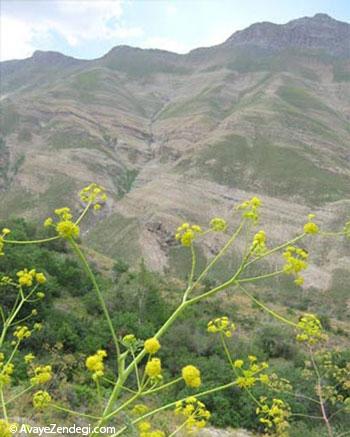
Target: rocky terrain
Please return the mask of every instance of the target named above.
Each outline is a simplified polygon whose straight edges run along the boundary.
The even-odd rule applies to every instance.
[[[156,50],[145,50],[124,46],[115,47],[102,58],[88,61],[74,59],[55,52],[35,52],[30,59],[1,62],[0,217],[21,216],[42,220],[56,207],[68,204],[78,209],[75,192],[92,180],[107,187],[110,200],[101,214],[90,221],[84,230],[86,244],[115,258],[123,258],[132,263],[143,257],[150,268],[162,271],[181,269],[182,253],[172,239],[173,231],[184,219],[204,224],[214,215],[229,217],[233,206],[247,197],[258,194],[264,199],[264,226],[273,242],[297,232],[310,211],[317,213],[318,220],[326,227],[340,227],[350,215],[350,26],[321,13],[282,24],[259,23],[234,34],[226,42],[214,47],[197,49],[185,55]],[[324,243],[307,276],[305,286],[327,290],[331,288],[335,278],[350,269],[349,244],[337,242],[338,258],[333,257],[333,249]],[[220,241],[211,239],[203,248],[203,257],[210,256]]]

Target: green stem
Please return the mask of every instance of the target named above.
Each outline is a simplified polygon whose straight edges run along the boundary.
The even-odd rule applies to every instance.
[[[258,280],[265,279],[266,279],[277,276],[284,273],[284,271],[283,270],[280,270],[267,274],[254,277],[243,278],[238,280],[237,282],[241,283],[250,282],[254,282]]]
[[[179,402],[185,401],[188,398],[186,397],[179,400],[174,401],[149,412],[142,416],[132,421],[131,424],[134,425],[141,421],[158,413],[174,406]],[[236,382],[234,381],[218,387],[204,391],[195,395],[196,399],[213,393],[227,389],[236,385]],[[116,437],[122,434],[128,430],[128,426],[125,426],[116,433],[109,437]]]
[[[23,390],[7,401],[6,400],[6,404],[10,404],[11,403],[15,400],[20,397],[27,392],[31,390],[31,389],[35,386],[31,385],[30,386]]]
[[[251,261],[246,264],[246,267],[260,260],[265,257],[270,255],[284,248],[297,242],[303,238],[304,238],[306,234],[304,233],[300,235],[266,252],[258,257],[255,258]]]
[[[55,237],[45,238],[47,239],[35,240],[24,241],[10,240],[5,239],[2,241],[6,244],[15,244],[19,245],[32,244],[40,244],[56,240],[60,238],[60,236],[53,236]]]
[[[227,358],[233,371],[233,372],[238,379],[239,375],[232,361],[231,356],[228,349],[223,333],[220,333],[221,340],[223,348],[225,352]],[[245,388],[245,390],[255,403],[260,407],[262,407],[261,403],[258,401],[248,388]]]
[[[170,434],[169,435],[168,437],[172,437],[174,436],[183,429],[186,425],[188,421],[188,419],[180,425],[177,429]]]
[[[67,409],[69,408],[62,407],[56,404],[50,404],[50,408],[51,407],[60,411],[66,412],[67,413],[73,415],[89,418],[97,420],[101,419],[100,418],[100,417],[87,414],[78,412],[73,410]]]
[[[242,221],[236,230],[230,238],[219,252],[211,261],[202,272],[199,276],[198,278],[193,285],[192,289],[193,288],[200,283],[200,282],[203,278],[212,268],[227,251],[236,239],[240,233],[243,227],[244,223],[244,221]]]
[[[275,318],[285,323],[294,327],[294,328],[299,326],[298,325],[275,312],[266,306],[257,299],[247,292],[247,290],[238,283],[238,287],[252,300],[259,306]]]
[[[95,276],[90,267],[83,253],[75,241],[71,238],[67,239],[77,256],[80,260],[86,273],[90,279],[94,287],[107,322],[114,342],[117,353],[118,361],[118,369],[120,372],[120,361],[119,359],[120,355],[120,351],[118,339],[111,320],[109,313],[99,286],[96,280]]]
[[[5,401],[3,391],[3,387],[1,383],[0,388],[0,399],[3,411],[3,415],[6,422],[8,419],[7,414],[6,403]]]

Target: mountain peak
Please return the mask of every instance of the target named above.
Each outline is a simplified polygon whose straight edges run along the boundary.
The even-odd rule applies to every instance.
[[[29,60],[33,63],[47,66],[58,65],[63,65],[79,63],[84,61],[79,60],[75,58],[65,55],[59,52],[53,51],[49,51],[35,50],[32,56]]]
[[[278,51],[289,48],[325,50],[330,55],[350,57],[350,24],[336,20],[325,13],[319,13],[311,17],[304,17],[293,20],[285,24],[276,24],[268,22],[263,22],[254,24],[243,30],[235,33],[226,40],[224,44],[239,45],[249,45],[272,51]]]

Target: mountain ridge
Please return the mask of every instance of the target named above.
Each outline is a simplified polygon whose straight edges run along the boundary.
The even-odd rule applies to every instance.
[[[183,269],[182,251],[172,241],[172,232],[184,219],[205,224],[213,214],[228,217],[233,205],[253,195],[260,195],[270,207],[266,209],[266,229],[272,242],[298,231],[311,208],[318,213],[318,219],[324,226],[339,227],[339,216],[350,215],[350,64],[347,57],[330,56],[314,49],[289,48],[278,51],[225,43],[206,49],[197,49],[185,56],[157,50],[136,49],[122,46],[95,60],[72,60],[56,53],[37,52],[33,60],[11,61],[2,66],[2,92],[1,109],[0,219],[12,214],[34,219],[44,219],[54,209],[67,203],[78,212],[80,206],[74,195],[81,187],[92,181],[105,185],[110,199],[100,215],[93,218],[82,231],[89,246],[116,258],[120,257],[133,264],[143,256],[151,269],[164,271]],[[326,263],[323,258],[316,261],[304,286],[330,287],[335,271],[350,262],[345,248],[340,246],[341,256]],[[215,252],[218,242],[214,239],[205,244],[201,256],[202,260]]]
[[[280,31],[287,30],[294,30],[299,28],[299,32],[310,30],[310,25],[322,26],[326,23],[332,32],[337,31],[338,41],[336,39],[331,42],[339,42],[343,45],[332,54],[339,55],[350,56],[350,24],[330,17],[328,14],[319,13],[311,17],[306,16],[301,18],[291,20],[283,24],[277,24],[269,21],[255,23],[242,30],[234,32],[231,36],[221,43],[213,46],[195,48],[184,54],[181,54],[167,50],[154,48],[145,48],[135,47],[128,45],[118,45],[111,48],[108,52],[101,56],[93,59],[80,59],[55,51],[35,50],[31,57],[19,60],[15,59],[0,62],[3,63],[28,60],[28,59],[41,60],[45,57],[49,60],[65,57],[71,60],[91,62],[96,61],[116,52],[126,50],[131,50],[162,53],[171,55],[175,55],[181,58],[185,57],[198,50],[210,49],[228,44],[236,44],[240,45],[245,44],[250,44],[260,46],[262,42],[260,38],[261,34],[269,30],[274,29]],[[304,40],[305,44],[300,44],[303,40],[299,41],[297,48],[324,48],[328,50],[331,48],[328,44],[322,47],[322,42],[324,39],[324,35],[317,35],[320,42],[320,46],[310,46],[310,41]],[[264,48],[284,48],[289,47],[287,44],[284,46],[272,46]],[[280,38],[281,34],[277,32],[276,37]],[[254,36],[258,37],[254,39],[248,38]],[[289,46],[293,48],[293,43]]]

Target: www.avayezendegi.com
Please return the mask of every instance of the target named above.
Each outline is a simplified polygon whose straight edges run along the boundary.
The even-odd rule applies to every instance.
[[[80,426],[74,424],[69,426],[63,426],[53,423],[49,424],[40,426],[39,425],[17,424],[10,424],[10,431],[15,435],[19,436],[23,435],[43,437],[47,435],[80,436],[87,436],[95,433],[101,435],[111,436],[116,433],[116,428],[112,426],[105,426],[95,427],[90,425]]]

